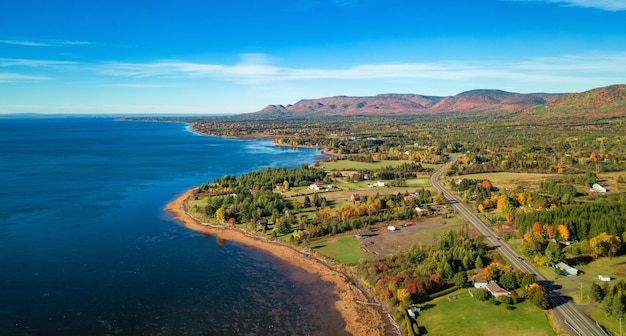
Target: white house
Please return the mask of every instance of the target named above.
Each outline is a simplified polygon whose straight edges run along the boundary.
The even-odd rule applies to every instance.
[[[320,186],[316,183],[311,184],[309,187],[311,190],[320,190]]]
[[[487,289],[488,282],[483,280],[473,280],[472,283],[475,288],[482,289]]]
[[[376,186],[380,187],[384,187],[385,186],[385,182],[382,180],[377,180],[376,185]]]
[[[604,281],[606,282],[611,281],[611,279],[610,275],[598,275],[598,277],[600,281]]]

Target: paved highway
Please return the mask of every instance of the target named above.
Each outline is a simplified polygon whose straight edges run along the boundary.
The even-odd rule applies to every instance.
[[[553,287],[552,283],[545,278],[523,259],[505,242],[500,239],[493,230],[492,230],[472,212],[454,195],[440,185],[439,178],[448,165],[452,164],[457,160],[453,157],[448,164],[443,166],[434,173],[431,178],[431,183],[434,188],[443,194],[457,212],[463,215],[475,228],[482,235],[515,267],[527,273],[535,274],[537,281],[546,288],[548,295],[548,299],[565,327],[569,330],[572,335],[597,336],[609,336],[599,325],[577,309],[574,304],[562,296],[560,292]]]

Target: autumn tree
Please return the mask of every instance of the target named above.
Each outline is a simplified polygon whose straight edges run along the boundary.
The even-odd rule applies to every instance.
[[[561,238],[563,238],[563,240],[568,241],[570,237],[570,233],[568,228],[566,225],[562,224],[560,224],[557,229]]]
[[[555,227],[552,225],[548,225],[546,229],[546,233],[549,239],[553,239],[555,235]]]
[[[226,214],[225,215],[225,210],[223,207],[219,207],[215,212],[215,219],[220,223],[224,223]]]
[[[401,288],[397,290],[396,294],[396,298],[400,301],[404,302],[409,300],[411,295],[411,294],[408,289],[404,288]]]
[[[483,269],[483,277],[487,280],[492,280],[496,281],[500,280],[500,279],[504,272],[501,265],[497,262],[493,262]]]
[[[612,256],[618,251],[621,246],[621,242],[619,237],[607,234],[605,231],[597,236],[589,240],[589,244],[591,249],[592,255],[595,257],[608,256],[606,255]]]
[[[547,293],[545,288],[537,283],[533,283],[527,287],[527,299],[534,304],[539,307],[543,309],[549,309],[550,305],[547,298]]]

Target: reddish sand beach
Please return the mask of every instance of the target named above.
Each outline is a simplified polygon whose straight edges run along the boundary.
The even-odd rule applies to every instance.
[[[341,314],[346,323],[346,331],[353,335],[382,335],[389,334],[390,327],[376,307],[363,303],[368,301],[366,295],[343,274],[336,271],[314,258],[310,258],[298,251],[288,246],[263,240],[259,237],[252,236],[239,230],[212,226],[201,223],[187,212],[186,201],[192,194],[193,189],[186,192],[166,206],[165,210],[173,214],[175,219],[189,229],[219,237],[223,239],[240,243],[253,248],[261,249],[270,253],[280,259],[302,268],[308,272],[334,284],[334,291],[339,299],[335,304],[337,309]]]

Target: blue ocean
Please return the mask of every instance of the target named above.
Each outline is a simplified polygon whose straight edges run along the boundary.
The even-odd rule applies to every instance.
[[[46,118],[0,119],[0,335],[341,335],[345,325],[334,305],[332,284],[311,277],[301,270],[278,260],[264,252],[190,231],[173,220],[162,208],[185,190],[226,174],[237,175],[264,167],[295,167],[318,160],[322,154],[312,149],[292,149],[272,146],[268,140],[239,140],[202,136],[189,131],[187,125],[178,123],[117,121],[111,118]]]

